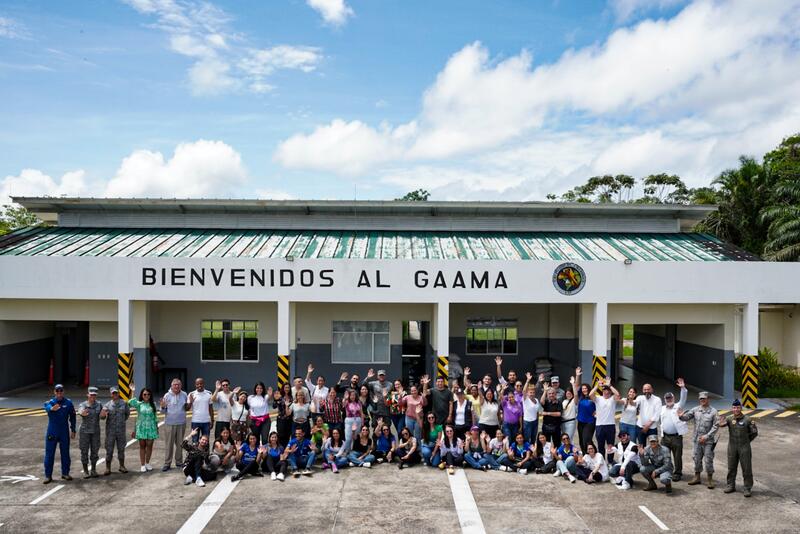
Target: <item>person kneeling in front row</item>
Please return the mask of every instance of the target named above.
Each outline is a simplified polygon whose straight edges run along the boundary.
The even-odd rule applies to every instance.
[[[640,472],[641,462],[641,458],[638,453],[639,448],[635,441],[631,440],[628,432],[623,430],[618,434],[619,442],[617,446],[609,445],[606,452],[619,460],[609,469],[609,474],[616,484],[619,489],[627,490],[631,488],[633,484],[633,475]]]
[[[200,487],[205,487],[205,481],[210,481],[216,479],[216,468],[212,469],[210,465],[208,436],[202,435],[196,444],[191,440],[200,432],[200,428],[194,428],[190,434],[185,437],[182,443],[182,448],[187,451],[187,459],[183,472],[186,477],[185,484],[190,484],[193,482]]]
[[[672,488],[671,484],[673,469],[670,450],[659,444],[657,435],[652,434],[647,437],[647,447],[639,450],[642,466],[640,472],[648,482],[648,486],[643,491],[651,491],[658,488],[653,478],[658,477],[665,488],[666,493],[672,493]]]

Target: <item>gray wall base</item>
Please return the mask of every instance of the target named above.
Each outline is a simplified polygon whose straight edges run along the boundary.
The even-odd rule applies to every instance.
[[[53,338],[44,338],[42,339],[34,340],[0,346],[0,392],[12,390],[38,383],[47,382],[50,360],[53,355]]]

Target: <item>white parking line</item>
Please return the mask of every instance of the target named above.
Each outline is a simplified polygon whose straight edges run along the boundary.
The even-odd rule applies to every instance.
[[[29,505],[35,505],[41,502],[58,491],[65,487],[62,483],[62,485],[55,486],[55,487],[48,491],[44,494],[38,497],[29,503]]]
[[[177,534],[199,534],[207,525],[222,505],[238,484],[238,481],[234,482],[226,475],[215,487],[207,497],[177,532]]]
[[[646,506],[640,505],[639,509],[646,515],[663,531],[666,531],[670,529],[653,513]]]
[[[95,465],[96,470],[101,463],[105,463],[105,458],[99,458]],[[132,439],[126,443],[126,448],[138,441],[137,439]],[[161,427],[164,423],[163,420],[162,422],[158,423],[157,427]]]
[[[485,534],[486,532],[478,509],[472,493],[465,473],[463,469],[458,469],[455,474],[448,477],[449,482],[461,528],[463,534]]]

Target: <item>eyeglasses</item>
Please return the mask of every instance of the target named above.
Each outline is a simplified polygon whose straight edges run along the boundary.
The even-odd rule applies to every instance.
[[[385,432],[389,432],[389,429],[387,428],[383,428],[382,431]]]

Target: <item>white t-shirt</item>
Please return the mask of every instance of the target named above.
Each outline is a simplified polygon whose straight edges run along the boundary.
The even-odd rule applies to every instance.
[[[192,405],[192,423],[210,423],[209,405],[211,404],[211,399],[212,393],[206,389],[199,393],[196,389],[189,394],[189,400]]]
[[[236,422],[245,423],[247,419],[249,411],[246,407],[246,405],[235,402],[231,409],[231,421]]]
[[[644,395],[639,395],[636,400],[636,403],[639,410],[637,425],[638,426],[643,428],[646,423],[653,421],[652,425],[650,427],[652,430],[658,428],[661,412],[662,402],[661,398],[652,394],[649,399]]]
[[[523,398],[523,420],[530,422],[534,421],[538,421],[539,415],[542,409],[542,405],[536,399],[532,400],[528,397]]]
[[[606,398],[602,396],[597,396],[594,400],[596,408],[596,426],[607,425],[615,425],[616,400],[613,396]]]
[[[587,454],[583,455],[585,466],[591,470],[598,468],[598,471],[601,475],[603,481],[607,481],[609,477],[608,470],[608,466],[602,454],[596,452],[594,456],[590,456]]]
[[[223,391],[219,391],[216,395],[217,400],[214,403],[214,407],[216,411],[216,420],[222,422],[231,422],[231,411],[230,397],[233,393],[226,393]]]
[[[482,424],[490,426],[499,426],[499,421],[498,417],[499,405],[496,403],[483,402],[483,403],[479,419],[479,424]]]
[[[623,401],[623,407],[620,422],[621,423],[632,425],[636,425],[637,421],[637,405],[634,400],[634,404],[629,404],[625,398]]]
[[[251,417],[259,417],[263,416],[267,414],[269,409],[268,406],[268,401],[265,396],[250,395],[248,398],[249,411]]]

